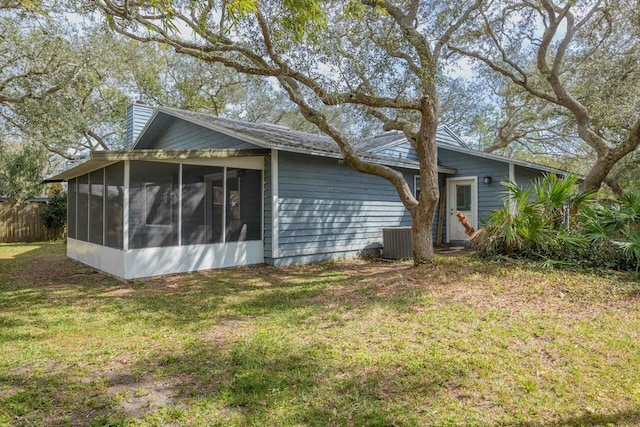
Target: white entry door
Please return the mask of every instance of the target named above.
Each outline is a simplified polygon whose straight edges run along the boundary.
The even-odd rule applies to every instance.
[[[447,200],[448,219],[447,223],[448,233],[448,241],[462,241],[467,240],[468,236],[466,235],[464,226],[461,224],[456,215],[458,211],[465,215],[470,225],[477,229],[477,177],[470,178],[451,178],[447,179]]]

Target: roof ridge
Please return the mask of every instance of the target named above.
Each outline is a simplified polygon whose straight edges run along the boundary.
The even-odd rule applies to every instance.
[[[202,118],[231,122],[241,126],[252,127],[266,127],[279,130],[284,130],[296,133],[324,139],[331,139],[327,135],[314,133],[290,128],[288,126],[271,123],[261,122],[256,122],[244,120],[223,116],[198,112],[163,106],[160,106],[159,109],[169,110],[172,112],[185,115],[192,115],[199,116]]]

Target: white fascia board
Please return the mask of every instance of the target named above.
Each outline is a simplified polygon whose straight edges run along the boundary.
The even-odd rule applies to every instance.
[[[63,170],[48,177],[43,181],[44,183],[51,182],[57,182],[66,181],[75,177],[86,174],[118,162],[114,160],[96,160],[92,158],[82,159],[80,162],[71,164]]]
[[[374,148],[376,149],[371,151],[371,152],[375,152],[380,150],[389,148],[394,146],[406,140],[408,141],[406,137],[407,136],[401,135],[399,133],[398,138],[399,139],[395,139],[382,145]]]
[[[552,172],[564,175],[568,174],[569,172],[554,168],[536,164],[516,159],[472,149],[465,149],[467,148],[453,146],[449,144],[438,143],[438,148],[440,148],[480,157],[498,161],[505,163],[512,163],[516,165],[538,170],[549,172]]]
[[[468,144],[459,137],[456,132],[453,131],[448,125],[444,124],[439,126],[438,127],[438,128],[443,130],[459,143],[465,148],[469,148]]]
[[[134,160],[167,161],[172,161],[194,159],[224,159],[260,156],[266,155],[267,151],[246,150],[232,149],[198,149],[174,150],[152,149],[142,149],[134,151],[106,151],[96,152],[92,154],[93,160],[104,160],[111,161]]]

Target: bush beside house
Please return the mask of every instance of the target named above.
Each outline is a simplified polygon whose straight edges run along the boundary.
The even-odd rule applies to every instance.
[[[481,256],[489,257],[499,255],[527,258],[553,263],[624,270],[637,270],[640,263],[640,193],[631,193],[619,199],[596,200],[593,194],[578,192],[577,177],[559,178],[553,173],[533,181],[529,186],[522,188],[513,182],[503,182],[506,192],[503,208],[493,213],[483,228],[472,236],[473,245]]]
[[[67,219],[67,194],[61,189],[56,188],[51,193],[41,216],[46,227],[51,230],[57,235],[62,236],[66,227]]]

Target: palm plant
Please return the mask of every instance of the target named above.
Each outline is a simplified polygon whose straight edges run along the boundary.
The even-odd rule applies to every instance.
[[[615,237],[614,243],[620,247],[628,260],[633,262],[637,271],[640,265],[640,193],[636,190],[628,193],[620,199],[619,210],[618,208],[616,225],[619,232]]]
[[[523,188],[513,181],[501,183],[506,189],[503,208],[493,213],[484,227],[471,238],[474,247],[484,254],[514,254],[538,257],[548,257],[567,247],[577,247],[585,243],[584,239],[571,234],[566,226],[569,213],[583,207],[594,197],[590,194],[578,193],[577,177],[571,176],[560,178],[552,173],[535,180],[531,185]]]
[[[612,261],[619,268],[633,268],[637,270],[640,263],[640,193],[636,190],[629,193],[617,200],[594,204],[579,214],[578,221],[581,232],[597,250],[611,253]]]

